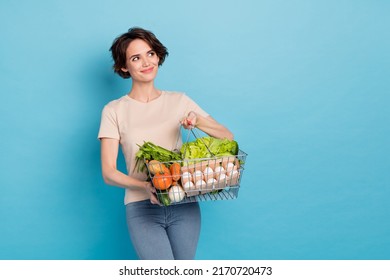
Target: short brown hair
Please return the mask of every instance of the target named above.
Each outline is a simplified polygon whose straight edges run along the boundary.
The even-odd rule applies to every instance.
[[[117,37],[114,41],[110,49],[114,61],[113,68],[115,73],[126,79],[131,77],[130,72],[125,72],[120,69],[126,67],[126,51],[129,45],[132,41],[136,39],[140,39],[146,42],[151,48],[155,52],[159,59],[159,66],[161,66],[168,55],[168,51],[166,47],[161,43],[151,31],[138,27],[131,28],[125,33]]]

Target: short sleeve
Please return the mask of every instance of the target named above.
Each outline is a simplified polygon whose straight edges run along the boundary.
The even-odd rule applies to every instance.
[[[104,138],[111,138],[115,139],[120,140],[120,137],[118,123],[117,117],[115,111],[110,106],[106,105],[102,110],[100,127],[99,131],[98,136],[99,139]]]

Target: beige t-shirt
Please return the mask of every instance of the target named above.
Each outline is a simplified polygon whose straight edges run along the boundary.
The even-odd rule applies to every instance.
[[[182,145],[180,130],[180,120],[185,117],[191,110],[205,117],[209,115],[202,109],[191,99],[183,93],[163,91],[158,98],[146,103],[140,102],[133,99],[126,95],[116,100],[111,101],[103,108],[99,133],[97,138],[112,138],[120,141],[121,148],[125,158],[128,175],[132,176],[141,180],[146,180],[146,173],[141,173],[134,171],[135,159],[135,154],[139,151],[139,146],[148,141],[165,148],[171,150],[178,148]],[[133,187],[129,186],[125,191],[124,203],[133,202],[148,199],[149,197],[146,191],[138,187]]]

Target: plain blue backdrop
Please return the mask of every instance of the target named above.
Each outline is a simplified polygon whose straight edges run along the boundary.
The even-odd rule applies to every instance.
[[[294,1],[266,0],[216,1],[209,0],[187,1],[74,1],[25,1],[2,0],[0,4],[0,107],[0,171],[0,259],[136,259],[126,228],[122,189],[105,185],[101,177],[98,132],[101,110],[106,103],[127,93],[132,82],[115,76],[111,69],[112,61],[108,50],[114,38],[134,25],[152,30],[169,49],[170,54],[160,71],[156,84],[160,89],[184,91],[214,117],[232,130],[242,149],[249,154],[238,200],[201,203],[203,221],[197,259],[390,259],[390,133],[389,129],[390,79],[390,2],[361,0]]]

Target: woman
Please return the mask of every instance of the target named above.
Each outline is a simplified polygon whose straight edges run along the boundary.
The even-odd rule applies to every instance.
[[[200,211],[198,203],[190,203],[161,207],[155,195],[155,190],[150,182],[146,181],[146,174],[138,172],[134,167],[135,163],[135,154],[145,140],[171,150],[181,147],[180,125],[187,129],[195,127],[214,137],[233,139],[232,133],[225,127],[217,122],[188,97],[183,93],[163,91],[155,87],[154,81],[159,68],[163,63],[168,54],[167,50],[155,36],[152,32],[141,28],[132,28],[115,39],[110,49],[114,61],[113,70],[123,78],[132,78],[132,85],[130,91],[124,96],[107,104],[103,109],[100,128],[98,137],[101,142],[101,154],[102,174],[105,182],[110,185],[125,188],[126,219],[131,239],[139,259],[194,259],[200,231]],[[117,158],[120,144],[124,155],[128,174],[123,173],[117,169]]]

